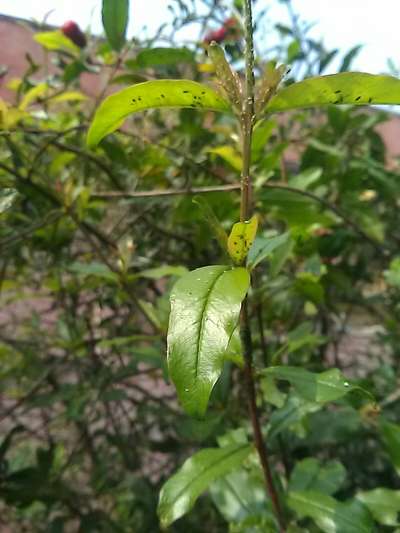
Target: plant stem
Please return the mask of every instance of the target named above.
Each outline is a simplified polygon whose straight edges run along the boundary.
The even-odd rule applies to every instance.
[[[241,119],[242,149],[241,199],[240,218],[242,222],[249,219],[251,214],[251,187],[250,172],[252,136],[254,121],[254,54],[251,0],[244,0],[245,26],[245,39],[246,43],[245,56],[245,88]],[[255,444],[259,457],[263,472],[267,495],[271,500],[274,512],[279,525],[279,532],[283,533],[286,531],[284,519],[277,492],[275,488],[268,457],[268,452],[263,437],[256,402],[256,391],[253,372],[253,350],[247,296],[242,304],[241,315],[241,336],[244,349],[244,372],[249,406],[249,410],[253,431]]]
[[[253,39],[252,16],[251,0],[245,0],[244,4],[245,12],[245,42],[246,46],[245,51],[245,84],[244,97],[241,120],[242,146],[242,159],[243,157],[241,180],[241,204],[240,217],[241,221],[248,220],[251,208],[251,186],[250,175],[251,153],[251,147],[254,118],[254,48]]]

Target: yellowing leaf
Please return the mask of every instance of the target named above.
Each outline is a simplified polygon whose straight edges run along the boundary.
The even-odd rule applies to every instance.
[[[34,35],[34,40],[40,44],[45,48],[49,50],[63,50],[71,52],[75,54],[79,53],[80,49],[67,37],[60,31],[58,30],[56,31],[42,32]]]
[[[14,127],[15,125],[25,114],[24,112],[12,107],[10,109],[5,102],[0,98],[0,130],[8,130]]]
[[[41,83],[36,86],[30,89],[24,96],[22,100],[19,105],[19,110],[23,111],[32,103],[45,93],[48,89],[48,85],[45,83]]]
[[[235,263],[239,264],[243,263],[254,240],[257,232],[258,224],[258,218],[256,214],[248,221],[235,223],[228,238],[228,242],[227,245],[229,254]]]
[[[49,102],[52,103],[56,102],[77,101],[82,101],[87,99],[87,98],[83,93],[76,91],[70,91],[55,96],[50,99]]]
[[[9,90],[16,91],[18,90],[21,85],[22,81],[20,78],[12,78],[7,82],[6,86]]]
[[[214,65],[207,63],[200,63],[202,64],[198,64],[197,69],[199,72],[204,73],[211,73],[215,72],[215,68]]]
[[[240,172],[242,165],[242,159],[240,155],[233,147],[227,145],[218,146],[207,150],[210,153],[216,154],[222,158],[236,170]]]

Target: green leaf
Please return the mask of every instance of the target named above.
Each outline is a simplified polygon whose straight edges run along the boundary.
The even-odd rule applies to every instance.
[[[42,45],[45,48],[49,50],[58,50],[71,52],[75,54],[79,53],[80,49],[67,37],[59,30],[53,31],[36,33],[33,37],[35,41]]]
[[[318,180],[322,176],[323,172],[322,168],[316,167],[310,167],[293,177],[289,181],[289,186],[297,189],[306,190]]]
[[[392,286],[398,288],[400,288],[400,258],[396,256],[390,263],[390,269],[384,271],[384,276],[387,283]]]
[[[247,468],[240,468],[213,482],[210,487],[211,496],[215,505],[227,521],[236,523],[238,528],[234,531],[264,532],[271,531],[275,532],[273,516],[270,502],[266,500],[265,492],[265,488],[257,466],[251,469]],[[253,525],[267,521],[272,525],[271,529],[261,528],[240,529],[239,525],[248,519],[249,525]]]
[[[293,330],[288,333],[287,350],[287,354],[293,353],[298,350],[305,346],[313,348],[314,347],[324,343],[325,339],[321,336],[317,335],[313,332],[313,326],[311,322],[302,322]]]
[[[209,87],[190,80],[154,80],[129,87],[106,98],[96,112],[95,116],[88,133],[87,144],[92,147],[98,144],[103,137],[119,128],[126,117],[131,114],[151,108],[176,107],[184,107],[200,109],[208,109],[218,111],[229,111],[230,107],[228,102],[221,97],[218,93]]]
[[[336,218],[330,213],[321,212],[321,207],[317,202],[298,193],[293,191],[283,190],[273,190],[271,189],[266,192],[261,192],[260,197],[264,209],[268,210],[276,219],[286,221],[290,227],[294,227],[298,226],[302,228],[314,224],[319,224],[329,227]]]
[[[221,249],[226,256],[227,254],[227,241],[228,237],[226,232],[222,226],[213,209],[211,205],[204,198],[200,196],[193,197],[193,203],[197,205],[204,219],[213,233]]]
[[[225,53],[223,48],[215,42],[211,42],[207,51],[210,59],[214,66],[216,76],[221,86],[225,91],[230,101],[237,112],[241,112],[242,98],[242,85],[238,74],[231,67],[226,58]]]
[[[274,250],[283,245],[287,243],[291,238],[290,233],[288,232],[281,235],[269,238],[261,237],[257,237],[250,248],[249,253],[247,258],[247,262],[248,268],[253,269],[262,261],[270,256]]]
[[[372,104],[389,105],[400,105],[400,80],[391,76],[352,72],[345,72],[337,74],[310,78],[291,85],[281,90],[271,99],[266,108],[268,113],[285,111],[298,108],[307,108],[332,104],[368,105]]]
[[[313,491],[289,492],[288,505],[301,517],[307,517],[312,518],[321,530],[326,533],[371,533],[375,531],[372,519],[368,510],[358,500],[343,503],[336,500],[331,496]]]
[[[129,16],[129,0],[103,0],[102,7],[102,21],[107,39],[113,49],[117,51],[120,51],[125,42],[127,25]]]
[[[321,409],[321,404],[317,404],[316,402],[309,402],[294,394],[290,394],[287,398],[284,406],[274,411],[270,419],[268,434],[268,438],[272,439],[284,431],[288,430],[303,433],[303,422],[310,413],[313,413]]]
[[[282,408],[285,404],[286,396],[284,393],[279,390],[274,379],[270,376],[264,376],[260,381],[260,387],[262,391],[264,399],[269,403],[273,405],[278,408]]]
[[[309,401],[323,403],[338,400],[351,391],[360,388],[347,382],[344,377],[338,369],[331,369],[318,374],[310,372],[300,367],[284,366],[275,366],[263,370],[263,375],[270,375],[282,380],[289,381],[300,396]]]
[[[336,461],[331,461],[323,465],[316,458],[306,458],[296,464],[290,478],[289,487],[289,491],[299,491],[310,490],[324,493],[330,495],[338,491],[340,487],[343,483],[346,477],[346,470],[340,462]]]
[[[277,123],[273,118],[268,120],[263,120],[256,123],[254,129],[252,145],[251,150],[251,158],[253,163],[258,160],[273,132],[277,128]]]
[[[347,71],[355,57],[357,56],[361,49],[362,49],[363,45],[357,45],[352,48],[349,51],[344,57],[340,68],[340,72],[344,72]]]
[[[397,519],[397,516],[400,511],[400,491],[392,490],[384,488],[377,488],[373,490],[358,493],[357,498],[369,509],[376,521],[384,525],[391,526],[395,526],[400,525]]]
[[[385,420],[382,420],[380,427],[381,434],[386,448],[392,462],[398,474],[400,474],[400,425],[389,422]]]
[[[168,480],[161,489],[158,507],[158,513],[162,526],[166,527],[189,511],[193,506],[196,500],[207,488],[214,481],[240,466],[252,450],[251,446],[244,444],[234,444],[229,446],[221,448],[210,448],[199,451],[186,461],[179,471]]]
[[[160,66],[172,66],[181,63],[194,63],[195,60],[193,52],[187,48],[171,48],[157,47],[150,49],[145,49],[139,52],[134,60],[130,60],[126,61],[126,66],[131,69],[146,68]]]
[[[97,262],[85,263],[75,262],[69,265],[68,270],[74,273],[84,276],[93,276],[115,282],[118,281],[118,277],[116,273],[112,272],[106,265]]]
[[[238,322],[241,303],[247,292],[250,280],[246,269],[217,265],[197,269],[180,278],[173,288],[171,295],[171,310],[168,334],[168,364],[170,376],[176,387],[179,399],[188,414],[201,416],[205,413],[211,391],[221,373],[228,345]]]
[[[143,277],[156,280],[168,276],[174,276],[181,277],[187,273],[186,267],[182,266],[165,265],[158,267],[144,270],[139,273],[137,277]]]
[[[9,188],[3,188],[0,192],[0,214],[4,213],[6,211],[12,206],[18,195],[18,193],[15,189]]]

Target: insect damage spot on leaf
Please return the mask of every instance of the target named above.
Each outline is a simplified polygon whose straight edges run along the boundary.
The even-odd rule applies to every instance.
[[[373,99],[371,98],[373,97],[369,97],[368,102],[371,103]]]
[[[355,99],[355,101],[359,101],[362,97],[361,96],[357,96]]]
[[[248,221],[235,223],[228,238],[227,245],[229,254],[235,263],[241,263],[246,259],[248,252],[254,240],[257,231],[258,219],[256,215]]]
[[[335,94],[339,94],[343,91],[340,90],[337,90],[336,89]]]

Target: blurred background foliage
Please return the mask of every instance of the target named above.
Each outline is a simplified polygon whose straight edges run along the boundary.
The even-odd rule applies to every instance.
[[[232,118],[188,110],[155,110],[129,118],[122,130],[107,137],[94,152],[85,148],[85,134],[96,107],[108,90],[146,80],[161,78],[185,78],[214,83],[204,44],[214,39],[222,43],[233,65],[241,72],[244,54],[238,17],[242,2],[196,2],[173,0],[171,4],[175,17],[172,27],[162,27],[152,40],[132,39],[116,53],[105,40],[93,38],[82,44],[41,42],[48,51],[46,68],[31,61],[22,79],[14,81],[16,105],[1,104],[0,169],[0,395],[0,530],[16,532],[159,532],[156,509],[160,485],[198,448],[250,437],[250,430],[239,368],[228,365],[213,394],[212,406],[205,421],[192,420],[181,413],[166,373],[165,346],[171,284],[187,270],[223,260],[193,188],[222,187],[202,195],[227,231],[238,218],[239,198],[237,190],[222,190],[238,182],[240,165],[238,135]],[[263,120],[255,129],[252,166],[254,198],[264,238],[287,233],[280,246],[256,269],[250,305],[257,367],[281,363],[319,372],[334,366],[375,395],[379,407],[352,393],[330,405],[306,401],[292,388],[263,376],[258,393],[259,407],[279,486],[283,489],[312,490],[361,522],[372,516],[379,531],[394,531],[398,524],[400,482],[399,367],[400,264],[399,249],[399,161],[388,161],[385,145],[375,127],[390,118],[383,110],[332,106],[322,110],[296,112]],[[248,460],[242,469],[213,484],[191,513],[170,527],[171,532],[272,532],[270,503],[266,502],[256,461]],[[280,36],[279,44],[265,50],[264,13],[259,9],[256,23],[257,73],[271,59],[292,65],[285,83],[322,73],[339,57],[342,71],[349,70],[358,50],[330,50],[308,36],[307,28],[292,11],[292,26],[269,20]],[[290,502],[288,509],[292,531],[335,531],[303,503]],[[85,98],[78,83],[82,72],[100,72],[106,80],[97,101]],[[189,43],[174,42],[174,32],[196,20],[202,26],[199,39]],[[373,531],[373,524],[357,530],[339,524],[337,532]]]

